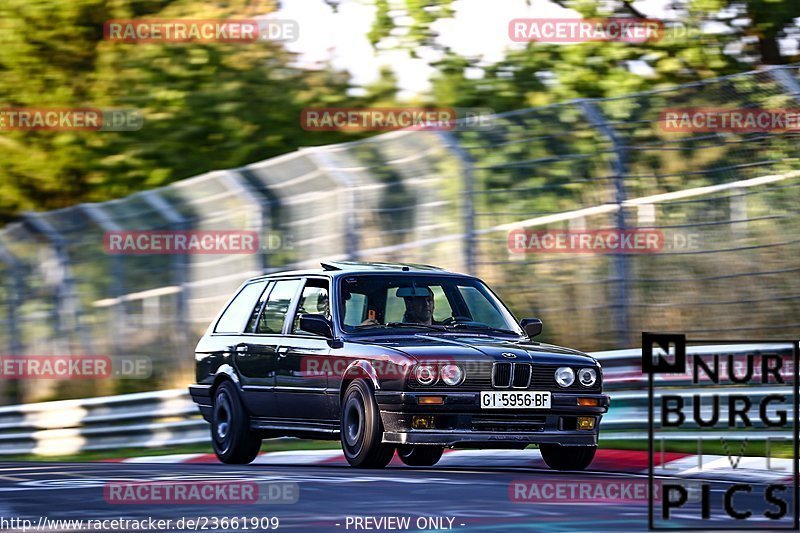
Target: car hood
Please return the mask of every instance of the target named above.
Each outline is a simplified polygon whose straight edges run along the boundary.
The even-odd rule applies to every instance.
[[[583,352],[549,344],[485,335],[451,335],[416,334],[410,335],[383,337],[372,337],[368,339],[359,339],[359,343],[383,347],[402,352],[419,360],[457,358],[461,359],[521,362],[529,362],[541,364],[595,364],[596,360]]]

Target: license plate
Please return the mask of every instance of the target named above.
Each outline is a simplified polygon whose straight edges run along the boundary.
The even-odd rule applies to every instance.
[[[498,392],[496,391],[482,391],[480,397],[481,409],[549,409],[551,406],[551,393],[543,391]]]

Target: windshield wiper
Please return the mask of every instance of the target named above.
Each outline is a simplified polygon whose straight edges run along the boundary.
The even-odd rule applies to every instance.
[[[437,331],[445,331],[447,330],[445,326],[437,325],[419,324],[415,323],[395,322],[386,323],[386,327],[395,327],[418,328],[425,328]]]
[[[488,331],[500,333],[516,335],[518,336],[521,335],[517,332],[512,330],[497,328],[483,324],[469,323],[456,323],[445,326],[446,328],[459,329],[475,329],[483,331]]]

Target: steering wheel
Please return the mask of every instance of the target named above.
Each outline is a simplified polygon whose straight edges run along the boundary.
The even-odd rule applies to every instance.
[[[472,319],[470,317],[460,316],[452,316],[443,320],[440,324],[445,325],[449,325],[454,324],[460,322],[472,322]]]

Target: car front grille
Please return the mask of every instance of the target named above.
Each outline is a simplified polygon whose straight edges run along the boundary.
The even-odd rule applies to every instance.
[[[565,388],[558,386],[555,381],[555,370],[559,367],[554,365],[537,365],[528,363],[506,362],[495,362],[493,366],[491,376],[492,387],[498,389],[509,388],[522,389],[545,390],[564,392],[586,392],[597,391],[601,390],[601,383],[599,378],[593,387],[581,387],[576,381],[572,386]]]
[[[513,374],[512,387],[517,388],[526,388],[530,385],[532,371],[531,369],[531,365],[525,364],[518,365],[514,364],[514,370]]]
[[[444,385],[440,380],[435,386],[425,387],[421,386],[411,381],[411,386],[416,390],[437,391],[478,391],[495,389],[500,390],[523,390],[552,391],[568,393],[599,392],[601,388],[601,379],[592,387],[587,388],[579,385],[577,381],[571,387],[563,388],[556,384],[554,375],[555,371],[560,365],[544,365],[533,363],[497,361],[498,362],[470,362],[464,365],[466,376],[464,383],[455,387]]]
[[[530,363],[500,362],[494,363],[492,374],[492,386],[495,388],[514,388],[523,389],[528,388],[531,380],[532,369]]]

